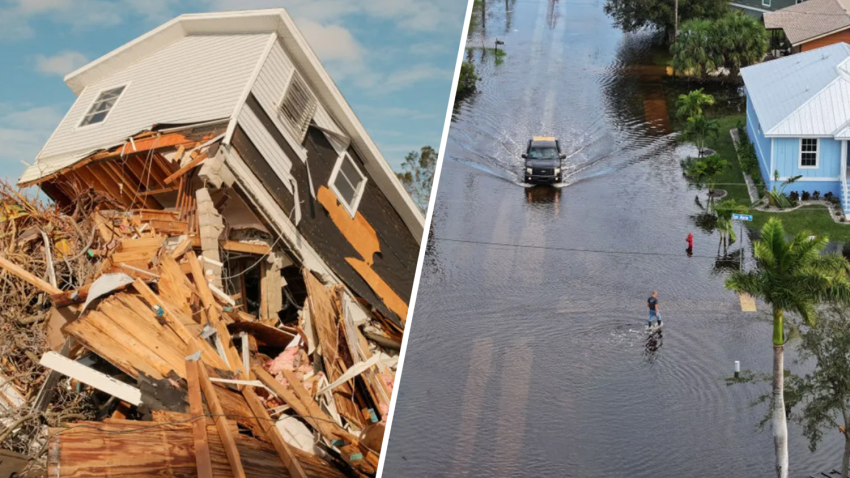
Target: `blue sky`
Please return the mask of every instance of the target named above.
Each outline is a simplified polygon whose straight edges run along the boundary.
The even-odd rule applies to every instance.
[[[41,147],[76,98],[62,80],[64,75],[182,13],[280,7],[286,7],[387,159],[397,169],[406,152],[428,145],[439,148],[467,2],[462,0],[20,0],[0,0],[0,125],[0,177],[14,181],[33,160]]]

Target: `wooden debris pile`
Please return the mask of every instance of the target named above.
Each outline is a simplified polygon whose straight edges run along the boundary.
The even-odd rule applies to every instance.
[[[2,183],[0,192],[0,448],[27,456],[31,460],[21,476],[133,476],[167,474],[173,476],[370,476],[376,472],[402,330],[340,285],[328,286],[319,276],[301,266],[267,231],[231,227],[231,217],[218,218],[223,227],[210,226],[206,203],[221,211],[228,194],[211,196],[192,175],[208,155],[195,142],[191,158],[159,172],[158,190],[145,185],[125,195],[124,186],[109,185],[113,194],[77,187],[95,167],[117,175],[109,150],[62,182],[64,202],[49,206],[26,197]],[[168,188],[173,200],[155,199]],[[135,139],[140,150],[144,137]]]

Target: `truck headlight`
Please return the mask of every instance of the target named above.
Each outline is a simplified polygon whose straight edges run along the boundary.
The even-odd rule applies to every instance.
[[[526,168],[527,175],[528,173],[529,175],[533,173],[533,172],[532,168]]]
[[[555,174],[560,174],[561,172],[561,168],[556,168],[555,170]]]

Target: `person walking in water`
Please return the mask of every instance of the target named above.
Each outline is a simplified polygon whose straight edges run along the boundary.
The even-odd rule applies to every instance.
[[[652,295],[649,297],[647,302],[649,311],[648,327],[652,328],[653,319],[657,320],[657,323],[659,327],[662,325],[658,301],[658,291],[653,291]]]

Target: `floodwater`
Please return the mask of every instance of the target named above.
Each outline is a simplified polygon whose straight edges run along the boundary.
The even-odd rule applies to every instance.
[[[450,132],[400,387],[384,472],[387,477],[475,476],[582,477],[772,477],[774,453],[770,428],[756,429],[768,408],[750,405],[770,388],[763,384],[726,385],[736,359],[744,369],[771,372],[771,325],[763,303],[758,313],[743,313],[736,295],[723,289],[724,267],[741,267],[734,255],[742,241],[731,245],[729,261],[717,261],[719,235],[696,226],[698,192],[684,182],[669,124],[660,68],[650,67],[651,43],[649,34],[626,35],[612,27],[599,1],[490,2],[484,33],[469,43],[490,46],[499,37],[507,53],[500,65],[479,50],[470,52],[480,69],[479,92],[460,105]],[[533,135],[557,135],[570,154],[566,185],[561,188],[527,188],[519,182],[522,146]],[[789,423],[791,476],[817,475],[839,467],[841,446],[839,433],[829,433],[817,452],[811,454],[798,426]],[[647,340],[645,299],[657,288],[665,325],[661,335]],[[696,236],[693,257],[685,255],[685,238],[690,231]],[[792,346],[785,363],[794,370]]]

